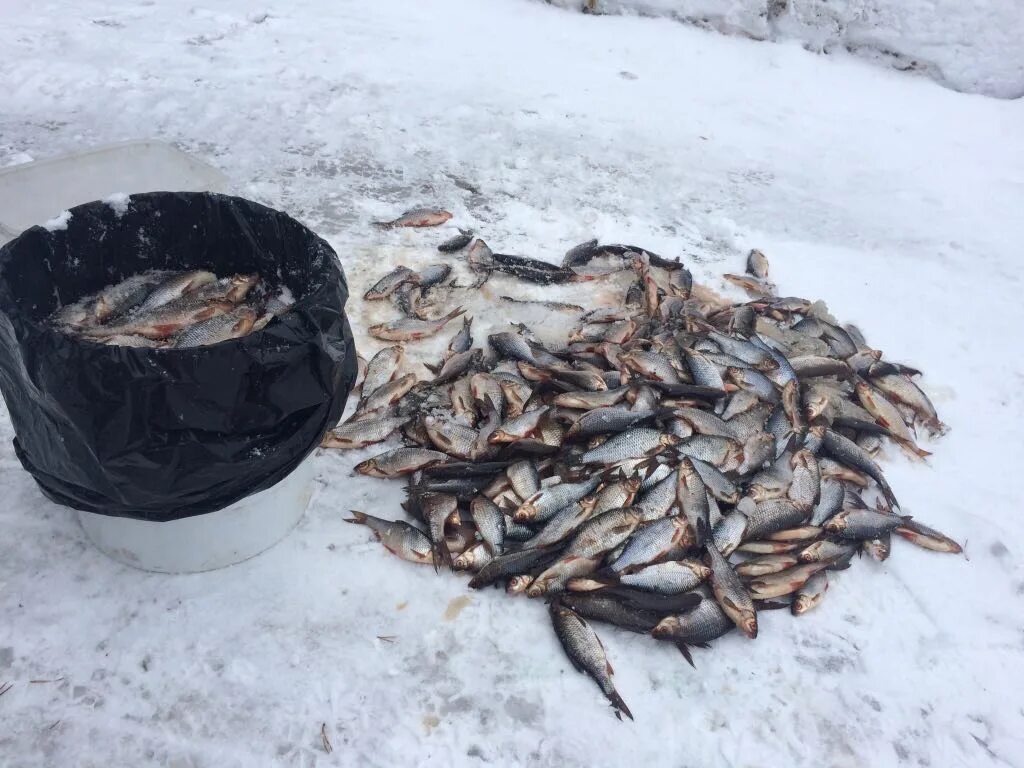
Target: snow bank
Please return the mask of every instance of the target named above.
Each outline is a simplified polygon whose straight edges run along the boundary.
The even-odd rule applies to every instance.
[[[810,50],[830,53],[844,50],[900,70],[919,71],[956,90],[1007,98],[1024,96],[1024,9],[1018,0],[987,0],[981,3],[965,3],[954,0],[728,0],[597,0],[598,12],[663,16],[728,34],[734,34],[761,40],[797,40]],[[553,0],[554,5],[579,9],[580,0]]]

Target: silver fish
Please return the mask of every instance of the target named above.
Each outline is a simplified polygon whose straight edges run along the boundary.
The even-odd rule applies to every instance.
[[[437,208],[418,208],[407,211],[400,216],[390,221],[377,221],[372,224],[380,229],[388,229],[406,227],[432,227],[441,225],[453,218],[450,212]]]
[[[636,530],[628,541],[621,555],[612,562],[610,567],[615,574],[629,573],[649,565],[681,555],[692,542],[687,520],[677,516],[660,519],[644,525]]]
[[[572,610],[556,602],[551,605],[550,610],[556,634],[568,657],[577,671],[587,674],[593,679],[611,704],[620,720],[622,714],[633,720],[631,712],[616,690],[612,679],[613,671],[600,640],[594,631],[586,621]]]
[[[766,256],[759,249],[752,249],[747,256],[746,269],[747,273],[762,280],[768,278],[769,265]]]
[[[402,366],[404,358],[404,349],[400,344],[379,350],[369,361],[363,383],[362,394],[364,399],[373,394],[376,390],[396,377]]]
[[[409,417],[386,417],[384,418],[349,423],[336,428],[328,432],[321,441],[321,447],[328,448],[350,449],[359,448],[385,440],[405,423],[409,421]]]
[[[387,521],[352,509],[353,517],[345,520],[347,522],[365,525],[371,528],[377,538],[389,552],[405,560],[421,564],[429,564],[433,562],[431,541],[422,531],[402,521]]]
[[[461,250],[467,246],[473,238],[473,234],[471,230],[466,230],[460,229],[458,234],[444,241],[436,247],[438,251],[444,253],[453,253]]]
[[[828,588],[828,579],[825,570],[811,576],[796,592],[791,607],[792,615],[797,616],[802,615],[819,604],[823,598]]]
[[[247,335],[253,329],[253,325],[256,320],[256,311],[246,306],[240,306],[225,314],[219,315],[198,323],[184,330],[174,338],[173,346],[177,348],[189,348],[209,345]]]
[[[579,461],[584,464],[610,464],[631,458],[645,456],[678,443],[679,439],[660,430],[640,427],[616,435],[601,445],[583,454]]]
[[[707,550],[711,570],[710,583],[715,598],[726,614],[747,637],[753,639],[757,637],[758,629],[756,612],[750,595],[730,564],[712,544]]]
[[[138,314],[150,312],[177,300],[202,287],[216,281],[216,275],[210,271],[202,270],[192,270],[171,276],[159,283],[138,306],[133,314]]]
[[[541,490],[525,500],[514,512],[513,517],[517,522],[540,521],[545,521],[549,519],[560,510],[578,501],[593,491],[601,481],[600,477],[591,477],[576,483],[561,483]]]
[[[446,315],[436,320],[420,320],[416,318],[402,318],[398,320],[372,326],[366,330],[372,336],[379,339],[391,341],[398,341],[417,340],[431,336],[439,332],[449,321],[463,314],[464,310],[460,307],[453,310]]]
[[[368,459],[355,466],[355,471],[361,474],[382,478],[393,478],[409,474],[426,467],[451,460],[447,454],[437,451],[418,448],[399,448]]]
[[[474,523],[491,555],[495,556],[503,554],[506,527],[504,515],[494,503],[485,497],[479,495],[470,503],[470,512]]]
[[[101,339],[122,335],[138,335],[153,339],[166,339],[190,326],[234,310],[234,304],[225,300],[207,300],[189,293],[153,309],[143,310],[141,307],[115,324],[94,327],[87,329],[87,337]]]

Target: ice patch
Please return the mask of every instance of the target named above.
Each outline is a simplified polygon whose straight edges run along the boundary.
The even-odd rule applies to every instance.
[[[58,216],[47,221],[43,225],[47,230],[52,232],[66,230],[69,222],[73,216],[70,212],[66,210],[59,214]]]
[[[127,212],[130,202],[130,196],[125,193],[119,192],[111,195],[104,199],[103,202],[110,206],[114,211],[118,218],[122,217]]]

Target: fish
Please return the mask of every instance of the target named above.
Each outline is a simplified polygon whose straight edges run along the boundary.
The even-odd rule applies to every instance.
[[[852,375],[853,371],[847,362],[826,356],[816,355],[807,355],[790,358],[790,362],[799,379],[834,376],[845,379]]]
[[[365,525],[373,531],[375,536],[389,552],[404,560],[420,564],[429,564],[433,562],[432,545],[428,537],[419,529],[402,521],[390,521],[375,517],[352,509],[352,518],[345,518],[346,522]]]
[[[740,547],[746,535],[746,531],[749,521],[745,513],[737,509],[722,518],[714,527],[712,533],[712,543],[726,558]]]
[[[524,549],[507,553],[490,560],[479,570],[469,582],[469,586],[474,589],[478,589],[491,585],[498,581],[528,574],[534,569],[544,567],[559,555],[544,549]],[[532,584],[532,575],[529,580]]]
[[[754,540],[762,538],[772,533],[792,527],[801,523],[807,517],[808,511],[798,506],[788,499],[777,499],[758,503],[748,515],[748,521],[745,539]]]
[[[747,582],[747,587],[752,598],[759,600],[771,599],[791,594],[798,590],[816,573],[822,571],[831,564],[826,561],[805,563],[777,573],[754,578]]]
[[[546,548],[565,540],[574,534],[593,514],[593,507],[576,502],[567,506],[550,518],[536,535],[523,542],[523,548]]]
[[[114,324],[88,328],[85,334],[87,338],[102,339],[123,335],[136,335],[157,340],[166,339],[195,324],[231,312],[235,305],[225,300],[208,300],[186,293],[180,297],[151,309],[144,309],[140,306],[137,310]]]
[[[789,500],[800,509],[810,513],[817,505],[820,499],[822,483],[817,459],[813,453],[805,448],[794,454],[790,462],[792,471],[792,480],[787,493]]]
[[[726,273],[722,275],[723,279],[741,288],[754,298],[760,298],[774,295],[776,289],[774,285],[767,281],[751,276]]]
[[[776,573],[795,566],[801,562],[811,562],[811,560],[802,561],[792,553],[780,553],[757,556],[736,565],[734,570],[739,577],[754,577]]]
[[[372,224],[380,229],[388,229],[408,227],[418,228],[439,226],[452,219],[452,214],[445,210],[437,208],[416,208],[405,212],[395,219],[388,221],[376,221]]]
[[[503,553],[506,528],[504,515],[498,507],[490,500],[482,496],[478,496],[471,501],[470,510],[472,519],[489,553],[494,557]]]
[[[915,456],[919,458],[924,458],[932,454],[916,446],[913,435],[895,406],[891,403],[879,392],[862,379],[857,381],[855,388],[861,404],[874,418],[876,423],[888,430],[893,439]]]
[[[400,264],[381,278],[369,289],[363,295],[364,300],[371,301],[382,300],[392,295],[402,286],[414,281],[416,277],[416,272]]]
[[[472,327],[473,318],[469,316],[463,315],[463,323],[461,328],[451,339],[446,349],[444,356],[446,360],[457,354],[470,350],[473,344]]]
[[[612,590],[578,592],[564,591],[557,599],[559,603],[571,609],[586,620],[602,622],[641,634],[647,634],[659,623],[661,616],[652,610],[640,607],[620,597]]]
[[[550,607],[550,611],[555,632],[566,654],[576,670],[591,677],[611,704],[619,720],[623,714],[632,721],[633,717],[628,707],[617,691],[612,680],[614,672],[599,638],[587,622],[575,612],[558,602],[553,602]]]
[[[633,588],[668,595],[679,594],[691,591],[709,578],[711,573],[710,569],[699,561],[683,559],[655,563],[625,572],[617,574],[616,583]]]
[[[470,243],[473,238],[472,230],[460,229],[457,235],[455,235],[439,244],[437,250],[443,253],[455,253],[465,248]]]
[[[383,408],[387,408],[396,404],[408,393],[413,389],[417,382],[415,374],[409,373],[375,388],[372,393],[361,402],[357,409],[356,415],[368,413],[373,413]],[[364,385],[364,393],[366,389]]]
[[[439,451],[419,448],[398,448],[373,457],[356,465],[354,469],[358,473],[374,477],[389,479],[410,474],[426,467],[436,464],[449,461],[450,457],[446,454]]]
[[[214,273],[206,270],[192,270],[171,275],[158,284],[137,307],[133,313],[135,315],[152,312],[173,302],[177,301],[200,288],[215,282],[217,278]]]
[[[596,489],[602,480],[599,476],[585,479],[575,483],[569,483],[565,482],[542,489],[524,501],[514,512],[513,519],[521,523],[533,521],[546,521],[552,517],[560,510],[578,501]]]
[[[369,361],[363,382],[362,396],[364,400],[382,386],[398,376],[404,360],[404,348],[399,344],[379,350]]]
[[[619,433],[601,445],[584,453],[579,459],[582,464],[608,464],[622,461],[630,458],[646,456],[679,443],[679,439],[672,435],[656,429],[638,427]]]
[[[828,580],[826,571],[821,571],[811,576],[796,592],[791,607],[791,611],[794,616],[802,615],[819,604],[828,588]]]
[[[390,341],[402,341],[417,340],[431,336],[443,329],[448,322],[464,313],[464,309],[460,307],[453,310],[446,315],[436,320],[421,320],[417,318],[403,318],[390,322],[377,324],[367,329],[368,333],[375,338]]]
[[[489,442],[493,444],[512,443],[533,435],[539,430],[543,419],[547,417],[550,409],[545,406],[532,411],[528,411],[501,424],[489,437]]]
[[[138,307],[149,297],[154,289],[168,279],[168,271],[159,270],[132,276],[115,285],[110,286],[100,291],[90,303],[86,310],[88,317],[86,322],[77,324],[91,325],[101,324],[124,315]],[[194,274],[191,279],[194,283],[198,276]],[[199,277],[198,284],[202,284],[204,277]]]
[[[689,457],[684,457],[679,464],[677,475],[676,503],[692,531],[694,546],[701,547],[710,538],[712,530],[710,518],[710,508],[707,489],[700,474]]]
[[[175,348],[190,348],[209,345],[244,336],[250,333],[257,318],[255,310],[246,306],[240,306],[228,312],[197,323],[182,331],[174,337],[173,344]]]
[[[804,563],[840,560],[852,554],[856,549],[856,544],[841,543],[825,539],[807,545],[797,553],[798,560]]]
[[[715,600],[703,600],[692,610],[679,615],[670,615],[661,620],[651,633],[654,638],[675,643],[689,663],[693,666],[693,660],[689,650],[689,646],[707,647],[707,644],[733,630],[736,626]]]
[[[477,238],[470,246],[467,256],[467,263],[470,269],[479,275],[478,281],[473,287],[480,287],[488,278],[495,265],[493,253],[484,240]]]
[[[809,523],[815,526],[821,526],[842,508],[845,495],[845,490],[842,482],[833,477],[821,477],[819,489],[819,499],[812,512]]]
[[[435,373],[434,379],[429,383],[433,385],[447,383],[475,368],[479,367],[482,359],[482,350],[476,349],[470,349],[465,351],[456,353],[449,357]]]
[[[581,243],[569,249],[564,255],[561,266],[567,269],[572,267],[583,266],[591,261],[598,252],[598,240],[595,238]]]
[[[879,562],[887,560],[891,553],[891,534],[885,534],[878,537],[870,539],[865,539],[860,542],[862,550]]]
[[[104,339],[103,343],[107,345],[141,348],[162,348],[168,345],[167,340],[156,340],[147,338],[143,336],[129,335],[114,335]]]
[[[321,441],[321,447],[327,448],[348,449],[360,448],[383,441],[411,419],[407,417],[385,417],[383,418],[348,423],[329,431]]]
[[[757,249],[752,249],[747,256],[746,267],[747,273],[759,279],[767,279],[769,270],[769,266],[767,258],[764,253]]]
[[[686,520],[678,516],[659,519],[639,527],[626,543],[621,555],[610,564],[611,571],[619,575],[631,573],[644,567],[682,555],[692,542],[692,537]]]
[[[725,613],[748,638],[755,639],[758,633],[758,627],[756,614],[751,597],[738,576],[726,559],[712,544],[706,548],[709,566],[711,570],[710,585],[715,598]]]
[[[932,434],[944,434],[947,430],[946,425],[942,423],[938,416],[936,409],[927,396],[908,376],[897,373],[882,374],[871,379],[872,385],[883,393],[890,400],[910,408],[918,419],[925,425]]]
[[[823,450],[838,461],[860,471],[874,479],[885,497],[892,506],[899,507],[898,502],[891,488],[885,479],[881,469],[866,452],[849,439],[830,429],[825,431],[822,446]]]
[[[832,535],[850,539],[872,539],[892,532],[904,524],[905,520],[902,516],[888,514],[865,509],[844,509],[835,515],[824,525],[823,530]]]
[[[485,544],[481,542],[469,547],[453,558],[452,569],[456,571],[464,571],[477,572],[493,558]]]
[[[607,406],[597,408],[586,412],[569,427],[566,436],[572,438],[585,437],[612,432],[622,432],[640,423],[656,418],[668,416],[672,413],[671,409],[638,410],[621,406]]]
[[[424,291],[441,283],[448,278],[452,270],[451,264],[445,263],[438,263],[429,265],[415,274],[414,279],[417,285]]]
[[[962,547],[955,541],[944,534],[915,520],[905,520],[901,525],[896,527],[893,532],[908,541],[920,547],[934,551],[957,554],[962,553]]]
[[[432,544],[432,562],[436,572],[441,564],[451,567],[452,563],[452,554],[446,545],[445,536],[445,527],[450,519],[458,513],[458,501],[456,497],[449,494],[435,493],[426,493],[419,496],[417,500],[421,514],[428,527],[428,536]]]
[[[557,264],[492,251],[483,240],[461,237],[468,265],[479,289],[494,270],[529,283],[574,283],[627,271],[626,281],[596,302],[573,305],[524,292],[522,300],[483,290],[484,299],[576,312],[576,318],[551,327],[547,311],[530,322],[545,338],[518,321],[496,329],[475,349],[470,320],[425,363],[434,376],[427,381],[404,380],[370,362],[357,415],[336,430],[359,441],[397,422],[410,447],[372,458],[356,469],[380,476],[411,475],[403,508],[427,521],[436,559],[468,573],[472,589],[497,584],[509,594],[543,598],[567,621],[598,621],[674,643],[692,665],[692,651],[738,627],[751,639],[757,636],[759,611],[786,608],[797,616],[819,604],[832,572],[850,568],[856,553],[888,558],[893,534],[938,551],[959,552],[957,542],[902,515],[874,454],[883,438],[913,441],[921,428],[938,429],[937,416],[912,377],[916,369],[884,359],[859,333],[836,320],[822,302],[776,294],[763,252],[748,253],[746,274],[735,279],[757,295],[738,304],[699,284],[683,264],[633,246],[582,243]],[[415,273],[408,281],[410,306],[422,284],[435,285],[429,317],[443,312],[440,301],[450,295],[450,264]],[[871,510],[860,494],[876,487],[886,502]],[[596,258],[613,260],[613,269],[578,269]],[[408,318],[394,322],[445,322]],[[423,299],[414,309],[428,316]]]

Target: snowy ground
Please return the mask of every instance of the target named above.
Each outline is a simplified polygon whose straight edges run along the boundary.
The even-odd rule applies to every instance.
[[[920,72],[956,90],[1008,98],[1024,97],[1024,47],[1019,43],[1024,32],[1024,14],[1018,0],[984,0],[970,4],[955,0],[596,0],[593,4],[596,14],[634,14],[665,17],[728,34],[760,40],[796,40],[809,50],[832,53],[845,52],[900,70]],[[574,11],[580,10],[584,0],[543,0]]]
[[[260,6],[238,0],[211,5],[63,1],[0,6],[0,165],[110,141],[151,136],[174,141],[225,170],[239,192],[292,212],[330,240],[357,288],[394,260],[426,264],[441,233],[377,233],[366,223],[418,202],[441,202],[503,249],[551,258],[591,234],[686,257],[702,280],[739,267],[744,248],[764,248],[783,292],[826,299],[837,316],[857,322],[888,357],[917,364],[951,431],[925,466],[890,454],[887,474],[908,511],[966,543],[966,558],[931,554],[897,541],[887,564],[862,561],[838,577],[822,606],[801,619],[770,612],[755,642],[731,634],[687,667],[674,649],[611,630],[602,633],[636,723],[617,723],[592,683],[568,667],[538,604],[495,592],[468,594],[463,580],[392,560],[361,529],[340,520],[349,507],[396,515],[399,486],[350,476],[350,465],[368,454],[318,456],[320,491],[298,529],[278,547],[243,565],[203,575],[166,577],[123,568],[88,546],[71,513],[44,500],[13,457],[9,420],[0,420],[0,678],[15,685],[0,701],[0,766],[525,765],[1024,765],[1024,533],[1017,484],[1022,445],[1021,243],[1024,239],[1024,104],[958,94],[925,80],[788,47],[719,37],[664,20],[586,17],[520,0],[352,3],[300,1]],[[376,348],[360,332],[388,312],[355,301],[352,313],[364,354]],[[474,305],[481,333],[504,316]],[[328,755],[319,742],[322,723],[335,747]]]

